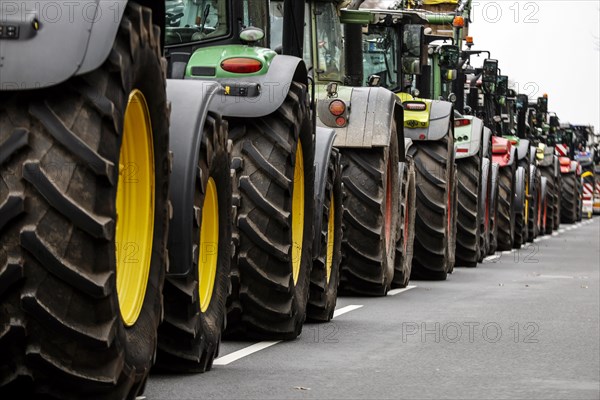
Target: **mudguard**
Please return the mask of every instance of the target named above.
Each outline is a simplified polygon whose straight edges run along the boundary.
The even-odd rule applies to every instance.
[[[313,230],[313,258],[317,258],[320,254],[321,240],[320,229],[321,231],[323,213],[321,211],[324,205],[327,177],[327,171],[331,153],[335,150],[335,162],[339,164],[340,160],[339,153],[333,148],[333,144],[336,134],[334,130],[329,128],[317,127],[315,138],[316,143],[314,163],[315,169],[315,208]]]
[[[479,195],[484,201],[480,201],[479,204],[480,215],[485,219],[485,212],[486,204],[489,200],[487,196],[488,196],[488,179],[491,169],[491,161],[487,158],[482,158],[482,165],[481,169],[482,177]]]
[[[307,85],[307,71],[304,62],[299,58],[277,54],[273,59],[266,74],[262,75],[243,77],[233,80],[229,78],[211,78],[207,81],[197,77],[186,78],[186,80],[197,80],[207,82],[220,82],[224,87],[215,96],[211,104],[211,110],[225,117],[232,117],[255,118],[266,116],[276,111],[284,102],[288,94],[292,80]],[[258,84],[258,91],[257,95],[242,96],[238,95],[228,95],[226,88],[256,87]],[[237,90],[229,90],[230,94]],[[300,101],[308,101],[308,97]]]
[[[546,198],[548,190],[548,187],[547,178],[543,176],[541,178],[541,193],[542,205]]]
[[[559,177],[561,175],[560,168],[560,162],[558,156],[554,155],[553,157],[554,175],[555,177]]]
[[[529,160],[531,165],[535,165],[536,163],[536,155],[537,147],[533,146],[530,146],[529,153]]]
[[[518,167],[516,173],[516,177],[514,199],[514,204],[512,213],[513,217],[517,212],[523,212],[524,210],[525,198],[526,172],[523,167]]]
[[[454,128],[453,117],[453,104],[449,102],[436,100],[436,101],[421,99],[414,99],[416,100],[427,103],[430,111],[429,117],[428,126],[424,127],[411,127],[412,116],[418,113],[423,113],[426,111],[405,111],[405,127],[404,132],[405,136],[413,140],[425,140],[434,141],[439,140],[446,136],[449,129],[453,132]]]
[[[401,161],[398,163],[399,169],[399,187],[401,188],[402,186],[402,181],[404,174],[404,170],[406,167],[406,161]],[[413,144],[412,140],[410,139],[405,139],[405,144],[406,154],[408,154],[409,149]],[[405,200],[401,197],[405,194],[404,193],[401,189],[400,197],[400,205]]]
[[[13,39],[2,39],[0,49],[0,90],[14,90],[37,89],[59,84],[73,76],[83,74],[98,68],[107,58],[113,45],[128,0],[103,1],[99,0],[85,0],[78,2],[60,1],[28,1],[16,2],[6,1],[0,2],[1,27],[16,26],[19,35]]]
[[[400,101],[394,93],[384,88],[378,87],[357,87],[351,89],[350,93],[343,93],[344,97],[349,96],[349,100],[345,98],[340,98],[346,102],[349,113],[347,125],[343,127],[335,127],[335,120],[331,120],[328,110],[324,105],[329,103],[329,99],[319,99],[317,104],[319,117],[316,123],[320,126],[327,126],[335,128],[336,132],[335,147],[342,148],[348,147],[353,148],[360,148],[383,147],[389,145],[393,122],[396,122],[401,161],[404,161],[404,156],[403,111]]]
[[[554,155],[554,147],[548,146],[544,146],[543,149],[543,157],[540,161],[538,157],[538,165],[544,167],[551,166],[553,165],[555,156]]]
[[[526,158],[529,156],[530,144],[529,140],[525,139],[520,139],[517,148],[518,161]]]
[[[499,164],[500,167],[505,167],[513,165],[516,161],[517,157],[517,148],[511,144],[508,140],[498,137],[494,137],[493,140],[494,142],[493,147],[499,146],[505,148],[502,150],[495,151],[493,150],[492,154],[492,162]]]
[[[472,122],[468,126],[462,127],[454,127],[454,133],[455,141],[454,141],[456,153],[455,155],[456,159],[462,159],[480,154],[483,135],[483,130],[484,126],[482,120],[478,118],[470,116],[465,116],[464,119],[468,119]],[[465,135],[468,139],[464,139]]]
[[[213,82],[210,88],[206,82],[192,82],[181,80],[167,80],[167,97],[171,105],[170,140],[170,150],[173,154],[173,170],[171,175],[170,192],[170,198],[173,208],[173,217],[170,225],[177,228],[170,231],[168,242],[169,251],[179,253],[182,260],[182,265],[170,265],[168,271],[169,275],[178,275],[187,274],[193,264],[194,249],[189,239],[181,236],[191,231],[194,217],[193,212],[193,204],[196,173],[203,132],[204,123],[209,110],[209,103],[221,88],[219,84]]]
[[[500,169],[500,165],[494,162],[492,162],[491,171],[492,175],[492,179],[491,195],[491,199],[495,199],[497,195],[498,191],[498,178]],[[496,205],[494,201],[491,201],[490,211],[490,215],[495,215],[496,211],[495,207]]]
[[[491,152],[490,148],[491,144],[492,131],[488,128],[484,126],[483,133],[483,138],[482,155],[485,156]]]

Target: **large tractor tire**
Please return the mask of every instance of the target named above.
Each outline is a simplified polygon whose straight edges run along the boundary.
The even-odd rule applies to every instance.
[[[538,168],[533,167],[530,171],[530,187],[532,188],[528,198],[528,213],[527,224],[528,224],[526,241],[532,243],[539,233],[539,228],[537,225],[538,208],[540,207],[538,194],[541,190],[541,175]]]
[[[554,206],[553,213],[553,222],[552,226],[553,230],[559,230],[562,199],[561,186],[562,188],[562,176],[559,171],[559,175],[555,177],[555,186],[554,184],[555,190],[554,189],[555,196],[553,206]]]
[[[396,245],[395,268],[392,284],[392,288],[403,288],[407,287],[410,280],[411,273],[415,231],[416,204],[416,179],[413,160],[408,158],[403,169],[403,173],[401,185],[403,195],[400,206],[400,220],[403,223],[398,226],[399,232],[399,236]]]
[[[555,205],[557,202],[557,197],[558,191],[556,185],[557,183],[555,179],[554,172],[552,167],[544,167],[541,171],[543,177],[545,177],[547,181],[546,184],[546,192],[544,208],[542,215],[543,227],[543,234],[551,234],[553,230],[553,223],[554,219]]]
[[[454,199],[456,192],[453,187],[455,182],[454,149],[452,131],[441,140],[433,141],[415,142],[409,150],[409,155],[414,159],[416,174],[416,209],[414,251],[411,279],[440,280],[445,280],[453,265],[453,252],[451,248],[456,241],[454,235],[457,228],[452,226],[456,209]]]
[[[578,184],[578,178],[575,173],[570,173],[562,175],[561,186],[562,201],[561,204],[561,222],[570,224],[575,223],[578,217],[580,200]]]
[[[577,186],[576,185],[577,190],[577,194],[578,198],[577,205],[577,217],[576,221],[579,222],[582,220],[583,214],[582,215],[583,207],[583,182],[581,178],[579,177],[578,176],[576,180]]]
[[[512,216],[512,211],[514,204],[514,198],[516,171],[516,162],[513,165],[500,168],[498,183],[498,203],[497,224],[498,228],[497,245],[497,250],[502,251],[507,251],[512,249],[515,235],[515,220]]]
[[[0,286],[0,398],[31,398],[40,394],[61,398],[134,398],[142,392],[156,351],[157,330],[162,313],[162,291],[167,259],[167,240],[169,173],[169,130],[164,73],[160,45],[160,29],[152,25],[151,11],[129,1],[109,58],[96,70],[49,89],[12,93],[3,91],[0,106]]]
[[[272,114],[259,118],[229,120],[230,137],[233,141],[232,166],[236,171],[233,198],[238,211],[233,235],[236,252],[231,268],[232,292],[228,300],[227,333],[233,336],[251,337],[256,339],[287,340],[296,338],[301,332],[306,315],[312,257],[314,198],[314,140],[312,134],[306,85],[294,81],[282,106]]]
[[[513,243],[513,248],[518,249],[525,243],[525,239],[527,235],[528,201],[527,197],[528,193],[527,185],[529,184],[527,177],[529,173],[528,164],[522,169],[519,166],[518,172],[523,171],[522,177],[525,179],[515,181],[516,195],[520,192],[522,197],[519,199],[515,198],[515,202],[519,201],[522,206],[522,210],[515,210],[514,217],[514,223],[515,225]]]
[[[188,211],[195,216],[191,231],[183,236],[192,241],[194,251],[193,264],[189,273],[183,276],[176,275],[167,277],[164,289],[164,320],[159,329],[157,365],[160,369],[181,372],[203,372],[211,368],[213,360],[218,354],[221,335],[224,328],[225,305],[229,290],[229,271],[231,259],[231,183],[229,154],[227,152],[227,124],[217,116],[210,114],[206,118],[197,167],[186,169],[195,174],[195,184],[193,208]],[[180,254],[169,252],[170,266],[184,263]],[[172,226],[170,235],[180,239],[181,226]],[[184,172],[175,170],[174,174]]]
[[[490,201],[489,222],[490,226],[489,231],[489,244],[488,255],[493,255],[497,251],[498,245],[498,210],[499,204],[498,200],[499,192],[499,173],[500,169],[498,165],[493,162],[490,170],[491,176]]]
[[[320,254],[313,262],[310,281],[310,291],[307,309],[307,316],[311,321],[326,322],[332,320],[336,305],[338,289],[340,278],[343,206],[341,166],[339,162],[339,153],[335,149],[330,156],[327,172],[327,180],[325,184],[325,195],[321,227],[318,232],[321,242]]]
[[[481,218],[479,201],[483,201],[479,195],[482,177],[481,170],[481,158],[478,153],[477,155],[463,159],[457,160],[458,192],[458,211],[456,245],[456,266],[476,267],[479,260],[480,252],[480,222]]]
[[[381,148],[361,149],[343,149],[342,154],[343,173],[342,173],[345,192],[343,220],[345,229],[342,244],[342,257],[340,291],[344,293],[350,293],[371,296],[384,296],[391,287],[394,271],[395,253],[400,195],[398,171],[399,153],[398,139],[394,129],[391,137],[390,146]]]

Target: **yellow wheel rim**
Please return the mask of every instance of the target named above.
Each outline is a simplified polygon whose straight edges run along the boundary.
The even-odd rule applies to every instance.
[[[329,283],[331,274],[333,258],[334,247],[335,237],[335,210],[334,197],[332,193],[331,197],[329,211],[328,227],[327,244],[326,261],[326,265],[327,283]]]
[[[134,325],[138,318],[144,301],[150,269],[153,243],[155,198],[154,199],[155,179],[152,128],[147,103],[141,91],[135,90],[130,94],[127,108],[125,114],[122,144],[120,152],[119,171],[116,204],[117,219],[116,226],[116,267],[117,292],[121,316],[126,327]]]
[[[295,165],[293,187],[292,210],[292,264],[294,285],[296,284],[300,273],[302,252],[304,224],[304,195],[305,191],[304,182],[303,153],[301,143],[299,139],[297,146],[295,160]]]
[[[202,215],[202,221],[200,237],[200,245],[198,267],[198,277],[200,304],[201,312],[205,312],[208,308],[210,304],[214,287],[217,268],[219,239],[219,217],[218,198],[216,185],[212,177],[210,177],[206,189],[206,193],[203,206]]]

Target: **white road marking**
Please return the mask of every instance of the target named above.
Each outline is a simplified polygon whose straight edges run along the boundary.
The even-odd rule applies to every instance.
[[[501,254],[506,255],[511,254],[512,252],[512,250],[508,251],[502,251]]]
[[[554,232],[553,231],[552,236],[558,236],[558,232]]]
[[[214,360],[213,365],[227,365],[235,361],[252,354],[277,344],[281,342],[281,340],[276,341],[267,341],[259,342],[242,349],[218,358]]]
[[[501,255],[495,254],[496,255],[491,255],[487,257],[484,258],[483,262],[489,262],[497,260],[501,258]]]
[[[573,276],[555,275],[537,275],[537,277],[547,278],[554,279],[574,279],[574,277]]]
[[[563,233],[566,231],[564,230],[566,229],[562,228],[558,230],[559,233]]]
[[[213,365],[221,365],[221,366],[230,364],[233,362],[257,352],[265,349],[275,345],[282,342],[280,339],[276,341],[264,341],[256,343],[244,348],[218,358],[213,361]],[[349,312],[363,307],[363,305],[349,305],[334,311],[334,318]]]
[[[549,239],[548,238],[548,236],[543,236],[537,239],[540,241]]]
[[[340,316],[344,314],[355,310],[363,307],[363,305],[349,305],[340,309],[336,309],[334,312],[333,318],[339,317]]]
[[[412,289],[418,286],[414,285],[409,285],[405,288],[395,289],[388,291],[387,295],[389,296],[393,296],[401,293]]]

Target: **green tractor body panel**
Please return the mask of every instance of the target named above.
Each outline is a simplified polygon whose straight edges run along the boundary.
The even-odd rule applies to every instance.
[[[265,75],[268,71],[272,61],[277,54],[273,50],[265,48],[242,45],[222,45],[220,46],[206,47],[198,49],[193,53],[186,68],[186,78],[240,78]],[[222,67],[222,63],[227,60],[233,58],[245,58],[255,60],[260,62],[262,66],[259,71],[252,73],[234,73],[226,71]]]

